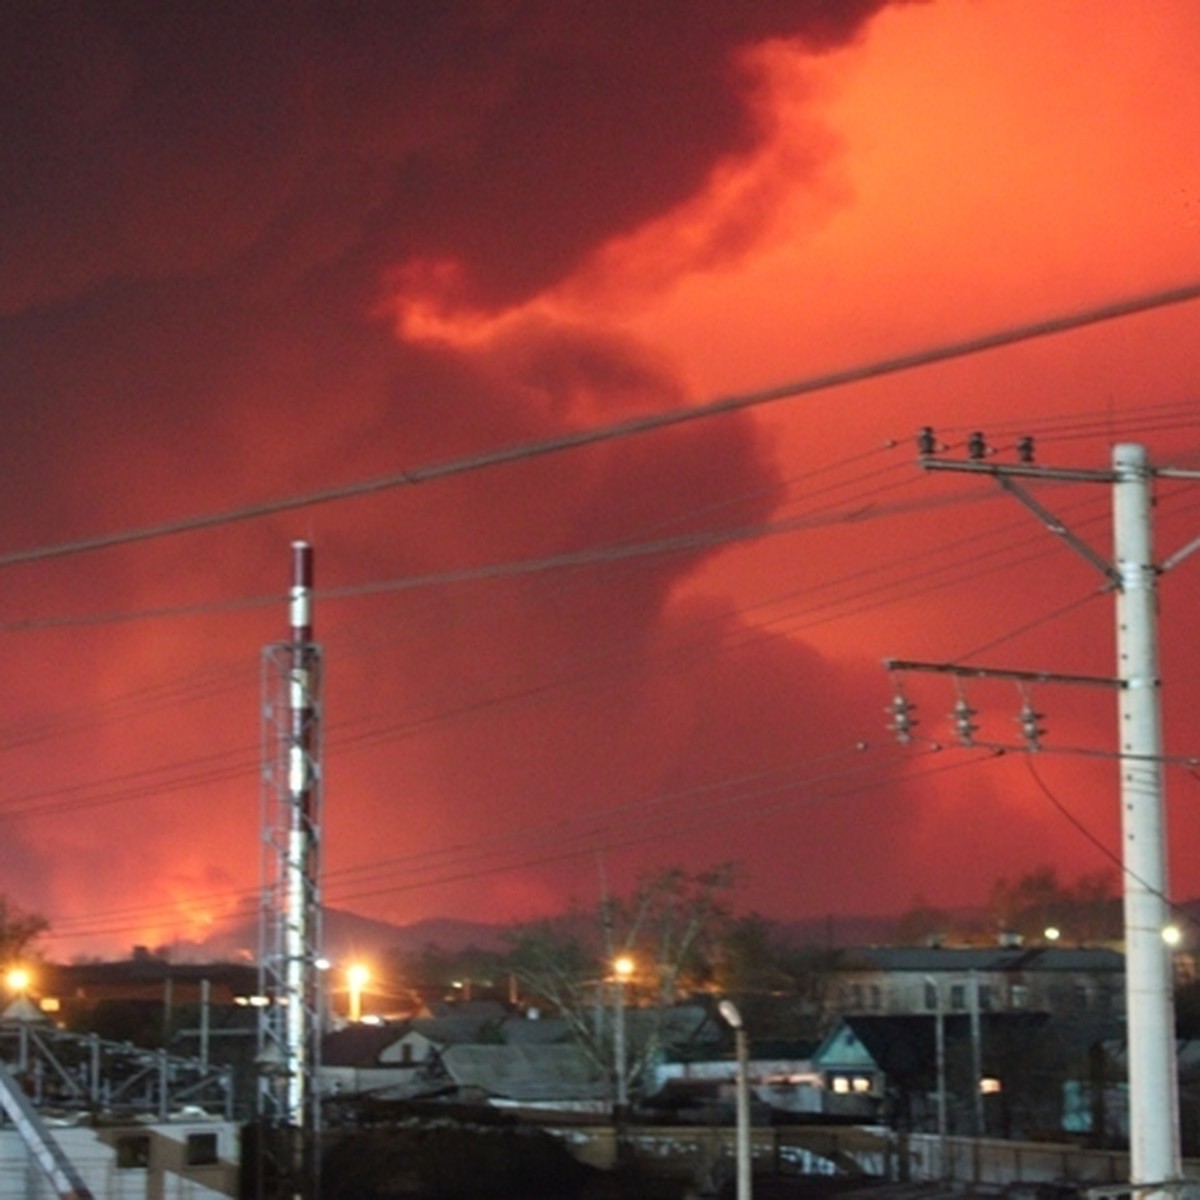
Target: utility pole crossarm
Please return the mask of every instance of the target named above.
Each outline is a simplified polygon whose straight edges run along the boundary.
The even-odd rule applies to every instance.
[[[1159,573],[1166,573],[1200,549],[1200,537],[1196,537],[1187,543],[1163,561],[1159,569]]]
[[[1051,532],[1062,538],[1067,544],[1109,580],[1113,584],[1119,586],[1121,581],[1119,573],[1111,564],[1089,546],[1031,495],[1003,473],[996,475],[998,483],[1037,516]]]
[[[1041,467],[1032,463],[991,463],[978,458],[962,461],[941,459],[922,453],[919,458],[920,465],[926,470],[946,470],[991,475],[997,483],[1027,507],[1050,531],[1058,536],[1116,586],[1120,586],[1120,576],[1114,566],[1089,546],[1029,493],[1014,481],[1014,477],[1093,482],[1113,483],[1117,477],[1113,471]]]
[[[1035,478],[1075,482],[1085,482],[1114,483],[1116,476],[1113,470],[1060,468],[1040,466],[1032,463],[994,463],[976,459],[960,460],[941,459],[922,453],[919,458],[919,465],[924,469],[934,471],[951,471],[999,476]]]
[[[1057,672],[994,668],[945,662],[932,662],[887,658],[883,660],[883,667],[890,672],[920,672],[946,674],[966,678],[983,678],[1002,679],[1034,684],[1054,683],[1115,688],[1127,686],[1121,678],[1068,674]]]

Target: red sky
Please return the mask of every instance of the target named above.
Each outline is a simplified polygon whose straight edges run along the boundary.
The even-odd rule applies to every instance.
[[[9,4],[0,65],[0,558],[455,462],[919,350],[1200,280],[1200,18],[1189,0],[943,0],[927,4],[462,2],[431,6],[289,6],[270,18],[239,5],[73,4],[71,17]],[[740,908],[784,918],[982,902],[993,879],[1052,863],[1064,879],[1111,868],[1119,847],[1112,695],[1038,688],[1048,736],[1037,761],[954,746],[948,679],[909,677],[923,737],[906,749],[887,735],[885,656],[1110,675],[1113,607],[1096,573],[997,488],[917,469],[912,434],[932,424],[956,456],[968,430],[985,429],[1004,456],[1028,432],[1045,464],[1104,467],[1114,441],[1144,441],[1157,464],[1200,467],[1200,304],[1190,303],[879,380],[274,516],[0,568],[6,686],[0,694],[0,892],[51,917],[55,958],[206,938],[254,895],[260,875],[260,649],[285,637],[290,540],[314,542],[324,663],[324,861],[329,904],[401,923],[436,915],[504,921],[544,915],[663,866],[741,863]],[[1200,682],[1189,664],[1199,555],[1163,578],[1161,638],[1168,753],[1200,756]],[[1200,895],[1198,775],[1179,764],[1167,769],[1173,896]],[[1037,494],[1107,554],[1106,489],[1057,485]],[[1156,536],[1163,557],[1200,533],[1195,485],[1162,482]],[[988,739],[1014,743],[1020,697],[1011,685],[970,685]],[[682,547],[614,559],[611,547],[683,538]]]

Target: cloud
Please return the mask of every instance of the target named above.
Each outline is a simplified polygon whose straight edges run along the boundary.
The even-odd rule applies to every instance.
[[[417,257],[463,263],[474,295],[494,306],[529,296],[570,272],[582,255],[614,234],[629,232],[696,193],[722,159],[748,149],[762,134],[740,52],[771,38],[794,38],[817,54],[857,37],[880,3],[827,4],[801,0],[773,5],[590,3],[454,3],[340,10],[305,4],[267,11],[229,4],[139,6],[78,1],[61,7],[27,6],[10,16],[3,54],[0,255],[5,264],[0,311],[13,312],[77,298],[110,281],[200,279],[235,268],[295,273],[357,258],[367,272]]]

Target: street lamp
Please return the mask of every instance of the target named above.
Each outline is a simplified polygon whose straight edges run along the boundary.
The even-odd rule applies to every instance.
[[[5,976],[5,982],[8,989],[18,997],[24,996],[28,991],[32,981],[30,972],[25,967],[15,966],[8,970]]]
[[[348,995],[348,1019],[352,1022],[360,1022],[362,1018],[362,997],[363,989],[370,976],[369,969],[362,963],[353,963],[347,969]]]
[[[635,969],[634,959],[627,955],[621,955],[614,960],[612,966],[615,983],[614,1060],[616,1079],[615,1104],[615,1115],[618,1120],[623,1117],[628,1106],[628,1094],[624,988]]]
[[[752,1175],[751,1169],[750,1122],[747,1037],[742,1017],[736,1005],[727,998],[718,1002],[718,1012],[734,1031],[737,1063],[736,1092],[736,1122],[737,1200],[751,1200]]]

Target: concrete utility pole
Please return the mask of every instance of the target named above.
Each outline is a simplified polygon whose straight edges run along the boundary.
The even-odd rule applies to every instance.
[[[1163,935],[1168,924],[1166,852],[1160,690],[1157,641],[1156,568],[1152,557],[1150,469],[1143,446],[1124,444],[1114,448],[1114,562],[1121,579],[1116,598],[1118,673],[1123,685],[1119,692],[1124,903],[1132,1182],[1138,1184],[1171,1183],[1181,1178],[1173,998],[1170,953]]]
[[[966,462],[934,458],[938,448],[932,430],[925,428],[917,438],[923,468],[989,474],[1108,579],[1116,594],[1117,678],[1111,679],[886,659],[889,671],[925,670],[965,677],[1009,678],[1021,683],[1055,682],[1109,686],[1118,690],[1118,714],[1129,1075],[1131,1186],[1140,1197],[1167,1196],[1182,1179],[1170,948],[1163,937],[1168,924],[1165,811],[1157,623],[1156,577],[1200,548],[1198,537],[1159,566],[1153,562],[1151,481],[1155,476],[1200,479],[1200,472],[1150,466],[1144,446],[1122,443],[1113,448],[1111,471],[1047,468],[1034,465],[1032,438],[1019,439],[1017,463],[1001,464],[988,461],[992,452],[979,432],[968,438]],[[1110,564],[1016,483],[1021,477],[1112,484],[1114,560]],[[1021,714],[1028,750],[1038,750],[1043,731],[1036,726],[1040,717],[1027,702]],[[911,707],[899,693],[893,703],[893,728],[904,741],[909,737]],[[957,719],[963,740],[976,745],[973,712],[960,697]]]

